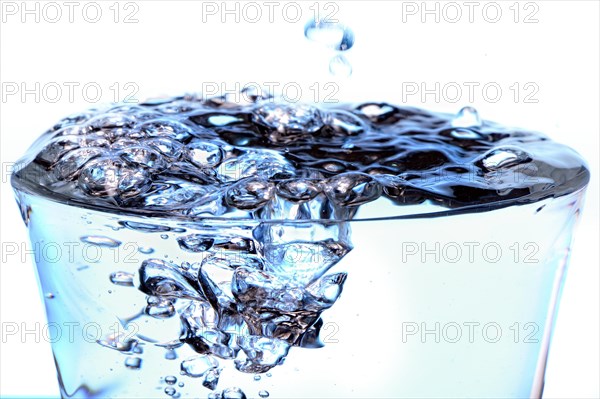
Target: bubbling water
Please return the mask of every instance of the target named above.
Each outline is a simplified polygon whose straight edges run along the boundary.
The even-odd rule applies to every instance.
[[[587,183],[590,174],[578,154],[541,134],[503,127],[480,119],[475,109],[467,107],[454,116],[383,103],[367,103],[323,108],[307,104],[292,104],[252,95],[250,103],[238,103],[225,96],[206,100],[191,95],[132,106],[119,105],[89,111],[60,121],[36,142],[13,178],[33,192],[73,205],[125,215],[154,216],[151,223],[120,220],[120,228],[158,234],[186,254],[197,256],[198,262],[180,264],[153,257],[146,257],[134,273],[111,269],[107,277],[115,286],[135,288],[147,296],[143,316],[160,321],[179,318],[181,334],[166,340],[169,353],[184,343],[198,354],[181,360],[181,375],[199,379],[204,387],[216,391],[225,360],[241,372],[259,375],[283,364],[292,347],[318,348],[323,345],[319,338],[323,312],[333,306],[342,293],[348,273],[332,270],[352,249],[349,222],[372,203],[394,205],[370,210],[370,217],[390,217],[402,205],[433,204],[453,209],[494,208],[528,203],[573,192]],[[98,341],[101,346],[128,354],[137,354],[138,340],[116,335]],[[114,249],[122,243],[105,236],[81,236],[81,242]],[[177,219],[195,223],[193,231],[162,225],[160,219]],[[175,376],[167,376],[164,391],[169,397],[178,395]],[[143,368],[140,357],[129,356],[124,363],[129,370]],[[239,388],[226,388],[217,397],[246,397]],[[261,389],[259,397],[268,397],[270,393]],[[139,251],[151,256],[152,248]]]
[[[313,105],[285,103],[259,96],[249,96],[252,104],[240,104],[225,96],[206,100],[192,95],[134,106],[117,106],[94,110],[62,120],[42,136],[30,151],[25,167],[17,171],[16,175],[64,200],[125,211],[150,210],[157,214],[181,215],[187,218],[210,216],[274,219],[308,219],[349,218],[357,206],[384,196],[396,204],[416,204],[427,200],[448,207],[458,207],[510,200],[523,203],[570,192],[587,182],[588,171],[578,154],[538,133],[507,128],[491,122],[482,122],[475,108],[465,107],[455,116],[381,103],[369,103],[322,108]]]

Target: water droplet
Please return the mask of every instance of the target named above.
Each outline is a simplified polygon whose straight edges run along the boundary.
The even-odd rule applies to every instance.
[[[272,373],[271,372],[267,372],[266,375],[268,377],[272,377]]]
[[[258,394],[260,398],[266,398],[270,396],[269,392],[265,390],[260,390]]]
[[[253,381],[259,381],[261,380],[261,376],[257,374],[258,375],[255,375],[253,379],[255,380]]]
[[[55,298],[55,295],[52,293],[47,293],[45,296],[46,298],[51,299]]]
[[[166,387],[164,391],[167,395],[172,396],[174,396],[176,393],[176,389],[173,387]]]
[[[221,393],[219,392],[212,392],[208,394],[207,398],[210,399],[222,399]]]
[[[180,388],[185,386],[184,382],[180,382],[179,384],[178,382],[178,385]]]
[[[165,377],[165,381],[168,385],[172,385],[176,383],[177,382],[177,378],[174,376],[167,376]]]
[[[124,363],[127,368],[132,369],[141,369],[142,359],[138,357],[137,357],[130,356],[126,358]]]
[[[482,126],[482,122],[477,110],[473,107],[468,106],[462,108],[457,114],[455,118],[451,122],[452,127],[461,128],[478,128]]]
[[[165,359],[170,360],[174,360],[178,358],[176,351],[172,349],[167,349],[167,351],[165,354]]]
[[[152,254],[154,251],[154,249],[150,247],[139,247],[138,250],[140,253],[145,254]]]
[[[168,234],[161,234],[160,237],[165,240],[169,238]]]
[[[133,274],[131,273],[121,271],[117,271],[110,274],[110,280],[113,284],[117,285],[126,286],[134,286],[133,281]]]
[[[345,51],[351,48],[354,44],[355,39],[353,31],[349,28],[340,23],[324,20],[316,21],[315,19],[311,19],[304,27],[304,31],[305,37],[309,40],[317,43],[327,48],[338,51]]]
[[[331,59],[329,65],[329,72],[334,76],[346,78],[351,76],[352,72],[352,67],[350,63],[344,55],[338,54]]]
[[[119,247],[121,244],[121,242],[105,236],[83,236],[79,239],[85,243],[102,247],[113,248]]]
[[[233,388],[228,388],[223,391],[222,394],[222,398],[225,399],[246,399],[246,395],[245,394],[241,389],[236,387],[231,387]]]

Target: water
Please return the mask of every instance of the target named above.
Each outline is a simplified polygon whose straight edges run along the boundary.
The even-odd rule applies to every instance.
[[[452,116],[380,103],[341,105],[331,109],[258,98],[251,105],[188,96],[131,107],[113,106],[62,121],[39,138],[12,179],[33,241],[73,246],[66,257],[40,256],[36,261],[45,299],[48,318],[59,325],[75,325],[73,339],[52,342],[64,397],[222,397],[340,397],[455,396],[496,397],[525,396],[538,392],[553,311],[575,221],[589,173],[578,154],[540,134],[482,121],[472,108]],[[478,331],[477,339],[465,338],[474,328],[492,323],[503,331],[505,339],[496,341]],[[271,379],[254,379],[278,370]]]

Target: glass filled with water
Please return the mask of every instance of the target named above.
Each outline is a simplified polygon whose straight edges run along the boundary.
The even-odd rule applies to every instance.
[[[540,397],[553,322],[568,261],[573,226],[579,217],[589,172],[580,155],[542,135],[481,120],[475,109],[466,107],[454,116],[383,103],[348,104],[330,107],[286,103],[270,97],[248,92],[207,99],[192,95],[152,101],[138,105],[114,105],[67,117],[39,137],[11,177],[19,208],[37,250],[36,264],[49,322],[64,331],[52,344],[62,398],[168,398],[322,397],[335,398],[400,397]]]

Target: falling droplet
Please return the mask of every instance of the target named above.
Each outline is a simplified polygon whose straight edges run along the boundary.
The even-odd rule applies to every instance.
[[[317,21],[313,19],[307,22],[304,28],[305,37],[309,40],[325,46],[327,48],[338,51],[345,51],[350,49],[354,44],[355,39],[353,31],[349,28],[340,23],[323,20]]]
[[[102,236],[83,236],[79,239],[85,243],[102,247],[115,248],[121,245],[121,242],[108,237]]]
[[[260,390],[258,394],[260,398],[266,398],[270,396],[269,392],[265,390]]]
[[[344,55],[338,54],[331,59],[329,65],[329,72],[333,75],[339,77],[347,78],[347,77],[351,76],[352,72],[352,67],[350,63]]]
[[[110,280],[113,284],[123,286],[133,286],[133,274],[131,273],[120,271],[116,271],[118,272],[113,272],[110,276]]]
[[[177,378],[174,376],[169,376],[165,377],[165,382],[169,385],[173,385],[177,382]]]
[[[132,369],[139,369],[141,368],[142,360],[141,358],[131,356],[126,358],[124,363],[127,368]]]
[[[462,108],[457,114],[455,118],[452,120],[451,125],[458,128],[478,128],[482,126],[482,122],[478,112],[474,107],[467,106]]]

